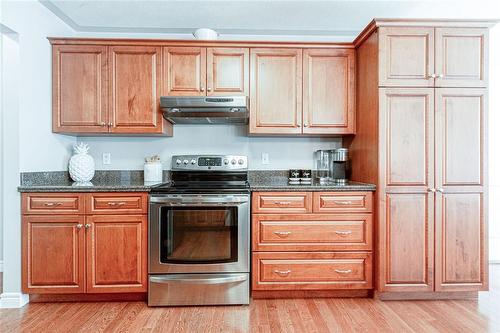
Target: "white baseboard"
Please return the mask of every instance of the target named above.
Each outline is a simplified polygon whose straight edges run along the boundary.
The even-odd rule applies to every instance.
[[[20,293],[4,293],[0,295],[0,308],[20,308],[29,303],[29,295],[24,294]]]
[[[3,260],[0,260],[0,272],[3,272]]]

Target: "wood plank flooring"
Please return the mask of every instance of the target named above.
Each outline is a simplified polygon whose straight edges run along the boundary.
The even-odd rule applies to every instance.
[[[481,292],[478,300],[458,301],[383,301],[371,299],[299,299],[273,300],[255,300],[248,306],[188,307],[164,308],[148,308],[144,302],[70,303],[32,303],[21,309],[0,309],[0,332],[151,332],[459,332],[500,332],[500,265],[491,265],[490,270],[490,292]]]

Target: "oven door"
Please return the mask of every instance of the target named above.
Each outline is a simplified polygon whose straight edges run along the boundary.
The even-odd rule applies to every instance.
[[[250,238],[249,215],[249,194],[218,195],[210,194],[174,194],[172,195],[151,195],[150,200],[149,239],[149,273],[153,274],[168,273],[199,273],[222,272],[249,272],[249,244]]]

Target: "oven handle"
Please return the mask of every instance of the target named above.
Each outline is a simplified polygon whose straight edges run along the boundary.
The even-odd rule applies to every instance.
[[[218,277],[214,278],[210,277],[206,278],[200,278],[199,275],[194,274],[192,275],[186,275],[182,278],[174,276],[150,277],[150,282],[158,283],[162,284],[173,283],[200,284],[225,284],[229,283],[245,281],[247,280],[247,274],[236,275],[225,277]]]
[[[212,202],[186,202],[182,203],[176,202],[164,202],[160,203],[161,206],[170,207],[190,207],[194,206],[209,207],[234,206],[238,206],[246,202],[220,202],[216,203]],[[156,203],[158,202],[153,202]]]
[[[248,196],[243,197],[227,198],[210,197],[202,198],[186,198],[182,199],[176,198],[172,198],[158,197],[150,196],[150,202],[169,206],[180,206],[195,205],[206,206],[211,205],[215,206],[226,205],[238,205],[249,202]]]

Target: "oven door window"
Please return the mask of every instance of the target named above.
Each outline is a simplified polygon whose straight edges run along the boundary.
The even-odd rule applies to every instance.
[[[160,262],[165,263],[186,264],[227,263],[238,261],[238,228],[237,207],[162,207],[160,217],[161,221],[160,228]]]

